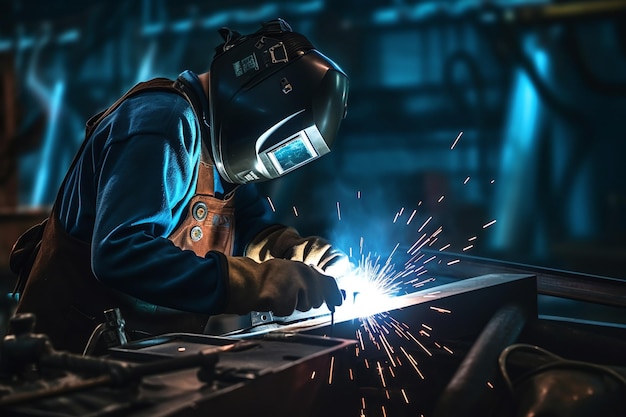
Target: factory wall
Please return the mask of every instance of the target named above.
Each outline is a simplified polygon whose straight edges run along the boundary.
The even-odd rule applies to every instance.
[[[3,215],[3,258],[15,233],[46,212],[83,137],[84,122],[136,83],[156,76],[174,77],[187,68],[199,73],[208,69],[215,46],[221,41],[216,30],[225,25],[243,33],[256,30],[260,22],[281,16],[347,71],[351,81],[348,115],[331,154],[283,178],[260,186],[280,221],[298,227],[302,232],[328,236],[354,254],[363,246],[381,256],[410,247],[421,235],[439,232],[430,249],[621,278],[626,278],[626,135],[622,126],[626,116],[626,16],[618,0],[603,11],[591,2],[578,2],[579,8],[557,8],[570,3],[539,1],[335,1],[314,0],[261,2],[256,1],[110,1],[10,2],[0,21],[0,52],[2,115],[0,126],[0,203]],[[16,221],[16,213],[30,213]]]

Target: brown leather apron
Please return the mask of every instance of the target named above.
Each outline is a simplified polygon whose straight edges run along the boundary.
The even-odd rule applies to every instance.
[[[182,224],[168,237],[173,242],[180,248],[192,250],[199,256],[204,257],[209,250],[217,250],[231,256],[233,245],[234,213],[234,204],[233,192],[224,199],[216,198],[214,192],[214,167],[209,163],[201,161],[199,167],[197,189],[188,206],[187,215]]]
[[[35,332],[47,334],[56,349],[82,353],[94,329],[104,320],[103,312],[108,309],[119,307],[131,339],[171,332],[202,333],[208,319],[208,315],[189,313],[150,304],[108,287],[97,280],[92,271],[91,264],[91,245],[69,235],[60,224],[55,204],[45,228],[39,252],[36,257],[15,313],[30,312],[36,315]],[[214,167],[204,151],[199,167],[197,189],[187,209],[186,217],[168,238],[182,249],[188,249],[203,257],[210,250],[222,251],[228,255],[232,253],[234,231],[233,194],[224,200],[214,196]],[[96,125],[92,123],[87,125],[90,131]]]

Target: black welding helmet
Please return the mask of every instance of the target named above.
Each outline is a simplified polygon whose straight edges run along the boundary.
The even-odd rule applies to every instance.
[[[263,24],[261,29],[251,35],[243,35],[226,28],[219,30],[225,42],[218,47],[210,69],[209,103],[211,116],[211,151],[219,173],[228,183],[243,184],[277,178],[329,152],[335,139],[341,121],[347,112],[348,77],[337,65],[313,47],[307,38],[296,32],[281,18]]]

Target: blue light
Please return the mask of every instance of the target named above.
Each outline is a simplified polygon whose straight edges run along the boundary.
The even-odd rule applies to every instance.
[[[509,249],[511,244],[519,240],[519,235],[527,232],[528,228],[535,225],[528,215],[534,212],[533,205],[538,203],[532,200],[537,199],[536,180],[539,130],[543,121],[542,116],[543,108],[538,94],[526,72],[521,69],[514,71],[511,98],[503,140],[500,169],[498,176],[498,186],[495,201],[495,217],[498,221],[498,227],[494,228],[491,237],[491,243],[495,249],[502,250]],[[530,58],[538,73],[545,78],[548,72],[549,59],[546,51],[538,47],[533,36],[526,39],[525,46]]]
[[[202,20],[201,26],[204,28],[210,28],[223,26],[227,24],[230,17],[230,13],[226,12],[220,12],[212,15],[208,16]]]
[[[375,11],[372,17],[372,21],[377,24],[389,24],[397,22],[399,19],[399,13],[398,9],[394,8],[389,8],[385,9],[382,9]]]
[[[193,21],[190,19],[185,19],[173,23],[172,26],[172,31],[174,32],[185,33],[192,29],[193,25]]]
[[[74,42],[79,40],[80,38],[80,31],[77,29],[71,29],[66,31],[58,36],[57,40],[59,44],[68,43]]]
[[[289,10],[298,13],[302,13],[306,14],[321,11],[324,7],[324,1],[315,0],[309,2],[297,4],[288,4],[284,6]]]
[[[55,142],[63,96],[65,89],[65,81],[57,81],[55,85],[51,96],[50,103],[49,121],[44,138],[39,167],[38,168],[33,191],[31,197],[30,205],[35,206],[41,206],[48,203],[44,198],[47,187],[51,187],[50,178],[53,163],[52,158],[54,146],[62,146],[62,144]],[[56,187],[57,183],[52,186]]]

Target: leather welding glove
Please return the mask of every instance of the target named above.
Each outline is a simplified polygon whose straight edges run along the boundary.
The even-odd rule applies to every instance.
[[[337,278],[350,268],[349,258],[345,253],[331,245],[329,241],[319,236],[302,237],[294,228],[279,225],[267,228],[260,233],[248,244],[244,255],[260,263],[275,258],[298,261],[314,267]]]
[[[302,262],[280,259],[270,259],[264,262],[258,263],[254,260],[246,257],[226,257],[228,266],[228,274],[230,286],[230,298],[226,313],[245,314],[251,311],[272,311],[275,316],[288,316],[296,310],[305,311],[319,307],[325,302],[330,309],[342,304],[342,296],[335,279],[322,273]]]

